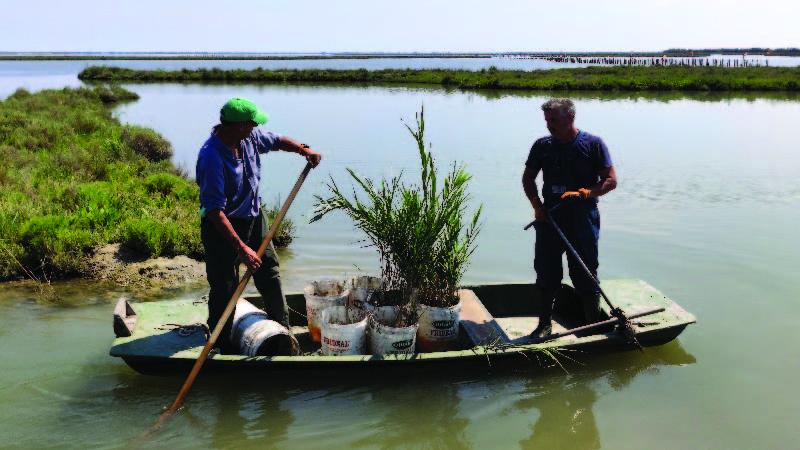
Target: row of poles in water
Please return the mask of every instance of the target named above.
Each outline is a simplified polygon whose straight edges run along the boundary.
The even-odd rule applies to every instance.
[[[723,59],[709,58],[681,57],[676,58],[658,57],[581,57],[558,55],[507,55],[506,58],[521,59],[536,59],[559,63],[599,65],[655,66],[705,66],[728,67],[740,67],[761,66],[761,60],[747,60],[746,55],[741,58],[727,58]],[[764,60],[765,67],[769,65],[769,60]]]

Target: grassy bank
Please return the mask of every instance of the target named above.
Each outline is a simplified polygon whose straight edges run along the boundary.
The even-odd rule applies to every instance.
[[[153,130],[119,123],[103,104],[138,97],[134,94],[120,89],[97,88],[53,90],[33,94],[21,89],[0,103],[0,157],[4,162],[0,170],[0,227],[3,231],[0,252],[0,279],[22,276],[26,270],[61,277],[86,273],[85,256],[95,245],[118,242],[152,256],[185,254],[197,258],[203,254],[197,230],[198,226],[197,186],[170,163],[171,144]]]
[[[170,143],[152,129],[120,124],[105,105],[119,101],[137,99],[137,95],[119,88],[98,87],[94,89],[71,89],[44,91],[34,94],[21,89],[0,103],[0,216],[0,279],[45,275],[48,279],[91,274],[86,257],[96,246],[112,243],[121,243],[150,257],[185,255],[195,259],[204,258],[199,232],[198,186],[170,162],[172,152]],[[293,227],[290,221],[284,221],[276,236],[276,246],[288,245]]]
[[[171,71],[157,70],[136,70],[104,66],[86,68],[78,77],[85,81],[121,82],[126,81],[149,82],[250,82],[273,83],[293,82],[383,84],[423,84],[470,89],[542,90],[560,90],[681,91],[800,91],[800,68],[768,67],[744,67],[732,68],[707,66],[601,67],[529,71],[516,71],[491,69],[478,71],[432,69],[428,70],[401,70],[391,69],[371,71],[365,69],[351,70],[235,70],[207,69]]]

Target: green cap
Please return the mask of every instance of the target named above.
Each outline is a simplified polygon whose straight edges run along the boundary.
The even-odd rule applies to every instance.
[[[220,110],[220,119],[228,122],[237,123],[251,121],[261,125],[267,122],[268,118],[267,114],[258,110],[257,106],[252,101],[242,98],[230,98]]]

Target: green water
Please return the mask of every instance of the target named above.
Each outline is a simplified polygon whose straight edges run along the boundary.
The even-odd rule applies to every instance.
[[[371,379],[356,372],[325,380],[312,373],[298,380],[279,376],[199,376],[182,410],[153,435],[138,439],[173,401],[185,379],[141,376],[107,353],[113,338],[111,316],[114,302],[122,294],[139,301],[155,301],[136,292],[122,292],[75,283],[56,283],[63,304],[44,304],[32,290],[7,285],[0,293],[0,355],[4,360],[0,384],[0,448],[450,448],[779,449],[799,447],[794,421],[799,412],[796,381],[800,375],[799,277],[800,161],[793,136],[800,102],[777,97],[576,96],[578,126],[605,138],[617,168],[620,187],[602,199],[601,279],[642,278],[698,317],[698,322],[667,346],[600,358],[574,354],[560,367],[542,367],[534,360],[518,369],[471,374],[433,374],[410,379]],[[521,190],[520,177],[531,142],[546,132],[539,108],[545,97],[531,94],[446,92],[441,90],[355,87],[125,85],[142,96],[139,101],[116,110],[122,120],[156,128],[175,144],[175,160],[193,173],[194,159],[225,99],[235,95],[252,98],[271,115],[266,127],[306,142],[326,157],[320,167],[312,172],[288,214],[298,226],[297,239],[282,257],[286,289],[298,292],[308,281],[375,272],[378,256],[359,242],[362,238],[344,217],[334,216],[308,226],[314,194],[325,194],[329,175],[348,187],[345,166],[374,178],[403,172],[408,181],[415,180],[418,155],[401,118],[409,124],[424,103],[428,140],[442,170],[455,160],[465,163],[474,177],[471,192],[484,207],[484,228],[465,281],[471,283],[532,280],[532,233],[521,230],[533,217]],[[278,153],[265,158],[263,197],[268,201],[285,198],[304,165],[295,155]],[[202,296],[203,288],[168,295]]]

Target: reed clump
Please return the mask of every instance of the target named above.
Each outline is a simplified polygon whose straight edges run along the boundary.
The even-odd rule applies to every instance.
[[[292,220],[285,217],[278,225],[274,236],[272,240],[273,244],[276,248],[285,248],[289,246],[294,239],[296,228]],[[279,197],[271,207],[264,204],[261,205],[261,209],[267,220],[269,226],[271,228],[281,209],[281,202]]]
[[[312,223],[334,211],[342,211],[350,217],[378,251],[382,266],[382,275],[388,282],[387,291],[403,293],[405,300],[440,307],[452,306],[458,303],[457,289],[467,266],[468,260],[475,248],[475,241],[480,229],[480,206],[467,221],[467,207],[471,198],[466,189],[471,177],[463,167],[454,163],[447,175],[440,182],[432,153],[426,150],[424,139],[424,109],[417,117],[416,129],[406,125],[417,144],[421,165],[420,184],[405,185],[401,174],[389,180],[384,179],[377,183],[370,179],[358,175],[351,169],[347,169],[353,182],[362,192],[362,197],[354,188],[352,199],[348,198],[333,179],[327,184],[332,196],[325,198],[317,195]]]
[[[135,152],[151,162],[158,162],[166,160],[172,157],[173,153],[171,143],[153,130],[148,128],[133,125],[129,125],[123,129],[121,137],[122,143]]]

